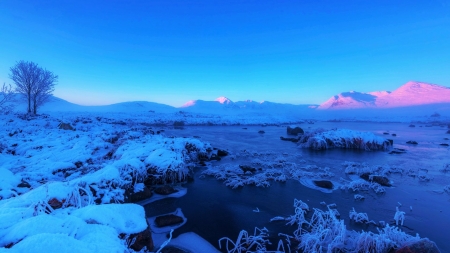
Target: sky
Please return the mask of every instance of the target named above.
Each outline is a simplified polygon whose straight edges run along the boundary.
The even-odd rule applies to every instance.
[[[60,76],[53,95],[74,103],[85,105],[101,105],[129,101],[148,101],[162,103],[178,107],[190,100],[212,100],[224,95],[233,101],[251,100],[298,104],[321,104],[335,94],[351,90],[365,92],[384,90],[392,91],[411,80],[450,86],[450,0],[383,0],[251,1],[217,1],[213,0],[195,1],[113,1],[62,1],[0,0],[0,84],[13,84],[9,78],[10,68],[19,60],[32,61]]]

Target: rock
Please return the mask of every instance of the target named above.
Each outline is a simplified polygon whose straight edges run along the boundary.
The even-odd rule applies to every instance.
[[[392,135],[393,136],[395,136],[393,137],[397,136],[394,132]]]
[[[389,135],[389,133],[387,132],[383,132],[384,135]]]
[[[64,200],[62,201],[57,200],[59,199],[53,198],[49,200],[48,203],[53,209],[57,209],[61,208],[64,202]]]
[[[239,168],[243,170],[244,174],[245,173],[248,171],[252,172],[256,172],[256,168],[251,167],[246,165],[239,165]]]
[[[230,153],[229,152],[224,150],[218,149],[217,151],[217,155],[220,156],[226,156]]]
[[[247,130],[247,128],[245,127],[241,129]]]
[[[155,220],[155,225],[158,227],[163,227],[175,225],[183,222],[185,220],[181,217],[173,214],[167,214],[169,215],[164,215],[156,217]]]
[[[139,192],[134,193],[130,193],[126,199],[127,202],[131,202],[133,203],[141,201],[149,198],[153,195],[151,190],[146,186],[145,186],[143,190]]]
[[[444,140],[449,140],[449,138],[444,138]]]
[[[391,139],[387,139],[392,147],[393,144],[395,142]]]
[[[289,125],[287,128],[287,134],[289,135],[293,135],[304,134],[304,130],[302,128],[298,127],[291,128]]]
[[[147,222],[147,228],[143,231],[139,233],[133,234],[130,235],[127,240],[127,245],[128,243],[129,247],[135,251],[140,251],[145,247],[147,247],[147,251],[152,251],[154,247],[154,245],[150,229],[150,227]]]
[[[450,130],[449,130],[445,133],[450,134]]]
[[[415,141],[411,141],[413,140],[405,142],[408,144],[412,144],[416,145],[419,144]]]
[[[378,175],[372,175],[369,173],[364,173],[359,176],[366,181],[375,182],[383,186],[388,186],[388,187],[392,186],[388,178],[384,176]]]
[[[442,143],[438,145],[442,146],[449,146],[449,144],[445,143]]]
[[[372,177],[372,181],[377,183],[383,186],[387,186],[390,187],[391,185],[389,179],[387,177],[378,175],[373,175]]]
[[[31,185],[27,182],[22,180],[22,182],[17,185],[17,187],[22,188],[31,188]]]
[[[334,186],[332,182],[328,180],[313,180],[313,183],[318,187],[324,188],[327,189],[333,189]]]
[[[159,187],[154,190],[155,193],[163,195],[168,195],[179,191],[177,190],[171,186],[167,185],[165,185],[160,187]]]
[[[68,123],[60,123],[58,126],[59,129],[68,130],[74,130],[74,128]]]
[[[222,158],[215,154],[212,154],[210,158],[209,159],[209,160],[213,160],[220,161],[221,159]]]
[[[395,251],[395,253],[440,253],[439,249],[438,248],[435,243],[426,238],[424,238],[414,243],[411,243]]]
[[[284,137],[280,137],[281,140],[286,141],[290,141],[296,143],[299,141],[299,138],[292,138],[294,137],[288,138]]]
[[[258,133],[263,134],[266,132],[262,130],[259,130]]]

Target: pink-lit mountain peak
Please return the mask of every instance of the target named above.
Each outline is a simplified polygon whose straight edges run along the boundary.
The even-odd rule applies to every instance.
[[[392,92],[386,91],[379,91],[366,93],[358,92],[345,92],[338,95],[334,96],[319,106],[319,109],[341,109],[364,108],[387,108],[411,106],[420,105],[442,103],[450,103],[450,88],[434,84],[431,84],[422,82],[410,81],[400,87]]]
[[[219,97],[216,99],[214,100],[222,104],[228,104],[233,103],[231,100],[226,97],[222,96],[223,97]]]

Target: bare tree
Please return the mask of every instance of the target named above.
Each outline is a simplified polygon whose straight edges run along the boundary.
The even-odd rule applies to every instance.
[[[43,104],[48,101],[48,100],[51,96],[58,78],[59,77],[55,75],[50,71],[43,69],[41,72],[40,78],[37,87],[36,85],[32,91],[32,93],[33,113],[36,114],[37,112],[37,108]]]
[[[5,83],[1,86],[0,91],[0,113],[8,113],[10,109],[10,107],[7,103],[13,100],[14,93],[11,85],[6,85]]]
[[[10,77],[16,85],[16,91],[22,94],[26,98],[28,105],[27,112],[36,114],[38,107],[45,103],[52,94],[53,90],[58,78],[58,76],[47,70],[40,67],[34,62],[18,61],[15,66],[11,67]]]

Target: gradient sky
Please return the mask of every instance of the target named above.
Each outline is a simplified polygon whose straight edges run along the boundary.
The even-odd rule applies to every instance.
[[[413,80],[450,86],[450,0],[409,0],[405,1],[385,0],[326,1],[322,0],[306,1],[213,1],[62,1],[0,0],[0,84],[12,82],[8,77],[10,67],[20,60],[32,61],[60,76],[54,95],[78,104],[95,105],[138,100],[150,101],[179,106],[192,99],[212,100],[223,95],[234,101],[250,99],[299,104],[319,104],[338,93],[352,90],[366,92],[381,90],[394,90],[408,81]]]

